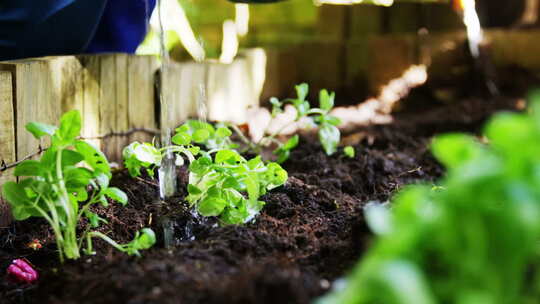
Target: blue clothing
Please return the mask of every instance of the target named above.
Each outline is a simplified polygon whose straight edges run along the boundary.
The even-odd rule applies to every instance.
[[[155,6],[155,0],[0,0],[0,60],[34,57],[50,55],[58,55],[100,52],[134,52],[138,44],[144,39],[150,14]]]

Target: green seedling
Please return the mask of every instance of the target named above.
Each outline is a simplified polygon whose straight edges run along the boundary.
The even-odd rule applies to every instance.
[[[82,240],[86,238],[89,252],[91,252],[91,237],[99,237],[118,247],[126,248],[125,252],[132,254],[138,252],[127,248],[143,249],[151,245],[147,238],[150,230],[145,230],[141,236],[137,235],[134,241],[127,245],[118,245],[102,233],[85,231],[80,239],[76,232],[77,226],[82,218],[87,218],[91,228],[96,228],[105,220],[90,210],[91,205],[98,204],[108,206],[107,198],[125,205],[128,201],[126,194],[117,188],[108,186],[112,175],[109,164],[103,153],[88,143],[78,139],[81,128],[81,119],[79,111],[70,111],[62,116],[59,127],[34,122],[27,124],[26,129],[38,139],[47,136],[51,138],[51,147],[44,152],[40,160],[25,160],[15,168],[14,175],[19,177],[19,182],[7,182],[3,187],[3,195],[11,205],[14,218],[18,220],[24,220],[30,217],[41,217],[46,219],[53,229],[61,261],[65,259],[79,259]],[[138,246],[143,235],[145,239],[145,247]]]
[[[286,142],[284,144],[280,144],[278,148],[273,151],[273,152],[277,157],[277,162],[281,164],[282,163],[286,161],[289,157],[292,150],[297,147],[297,146],[299,142],[299,135],[295,135],[292,137]]]
[[[259,213],[265,203],[258,199],[269,190],[284,184],[288,177],[287,172],[275,163],[264,164],[259,156],[248,161],[235,151],[223,148],[234,146],[229,138],[232,132],[227,127],[215,128],[207,123],[195,121],[190,121],[176,129],[177,133],[171,138],[174,145],[158,149],[153,144],[136,142],[125,148],[124,153],[125,164],[132,176],[140,176],[141,169],[145,168],[152,176],[155,169],[161,165],[161,161],[167,153],[177,153],[177,165],[184,165],[183,155],[188,158],[190,175],[189,180],[187,201],[203,216],[218,216],[223,224],[239,224],[247,222]],[[194,144],[202,145],[211,150],[205,151]]]
[[[189,135],[194,143],[205,146],[207,150],[235,149],[239,146],[231,141],[230,137],[233,133],[227,126],[221,125],[215,127],[208,123],[198,120],[189,120],[184,124],[176,129],[177,135],[175,136],[181,136],[185,138]]]
[[[488,124],[485,130],[490,145],[483,144],[471,136],[460,134],[443,135],[435,139],[432,148],[433,153],[447,169],[447,173],[440,186],[424,185],[411,186],[398,194],[387,214],[378,217],[378,227],[387,227],[380,231],[377,241],[349,276],[346,286],[317,301],[318,304],[369,304],[374,303],[397,304],[425,304],[448,303],[473,304],[481,303],[500,304],[522,303],[527,304],[539,303],[540,294],[540,97],[532,114],[500,114]]]
[[[331,155],[335,153],[340,140],[340,132],[337,126],[341,123],[339,119],[329,114],[334,107],[335,99],[335,93],[330,93],[326,90],[321,90],[319,96],[319,108],[311,108],[309,101],[306,100],[309,92],[309,86],[305,83],[295,86],[297,97],[293,99],[287,99],[280,101],[276,98],[271,98],[270,102],[272,106],[271,118],[275,118],[278,114],[282,113],[285,105],[290,103],[296,109],[297,115],[294,120],[277,131],[264,137],[257,143],[249,147],[255,152],[259,153],[265,145],[272,143],[278,146],[273,153],[278,156],[278,162],[281,163],[287,160],[290,154],[290,151],[296,147],[298,143],[298,138],[294,137],[284,144],[275,138],[284,130],[304,118],[309,118],[312,124],[318,128],[318,134],[319,140],[326,154]],[[268,134],[268,130],[265,130],[264,134]]]
[[[260,212],[265,203],[259,200],[260,196],[264,195],[267,191],[282,185],[287,181],[288,173],[276,163],[265,164],[259,156],[248,161],[235,151],[231,150],[219,150],[213,158],[208,155],[201,157],[190,165],[190,177],[187,201],[197,208],[198,212],[204,216],[218,216],[224,224],[239,224],[248,222]]]
[[[152,178],[155,173],[155,169],[159,167],[166,156],[172,154],[176,155],[176,165],[181,166],[185,164],[184,156],[191,164],[199,153],[208,153],[201,149],[198,145],[204,146],[211,152],[223,149],[232,149],[237,147],[230,139],[232,132],[229,128],[225,127],[214,128],[211,124],[196,120],[190,120],[176,129],[176,133],[171,140],[173,145],[161,148],[157,148],[155,144],[151,143],[145,143],[133,142],[123,150],[123,156],[125,165],[132,177],[141,176],[141,171],[143,167]]]
[[[346,146],[348,147],[345,147],[343,151],[346,156],[350,158],[354,158],[356,154],[355,151],[354,147],[350,146]]]

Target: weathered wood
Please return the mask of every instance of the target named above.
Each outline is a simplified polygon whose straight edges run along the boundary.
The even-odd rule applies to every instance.
[[[48,139],[37,140],[29,133],[25,129],[25,125],[30,122],[37,121],[49,124],[56,124],[59,118],[61,111],[60,87],[55,86],[56,82],[53,76],[57,71],[58,65],[50,63],[56,59],[44,59],[34,59],[15,61],[0,63],[0,70],[7,70],[11,71],[14,78],[14,103],[16,107],[16,131],[17,143],[16,152],[18,160],[23,158],[38,151],[40,147],[46,147],[49,143]]]
[[[99,134],[106,134],[114,132],[117,126],[117,121],[120,117],[121,113],[117,113],[117,104],[126,102],[122,100],[118,100],[117,89],[121,84],[117,83],[117,68],[116,63],[118,55],[102,55],[98,57],[100,59],[99,82],[99,98],[98,100],[100,117]],[[108,138],[102,139],[102,151],[108,156],[110,161],[117,161],[121,158],[117,150],[118,137],[110,137]]]
[[[157,66],[156,60],[152,57],[142,56],[129,56],[125,54],[104,54],[106,55],[79,56],[84,69],[83,74],[84,126],[83,137],[92,138],[113,133],[121,133],[127,131],[131,128],[139,128],[156,129],[155,112],[154,76]],[[111,161],[122,162],[122,149],[132,140],[149,140],[149,135],[135,134],[131,137],[123,136],[112,136],[101,139],[92,139],[92,143],[101,148]]]
[[[128,59],[127,75],[128,87],[127,91],[128,95],[128,128],[151,129],[157,129],[156,115],[155,86],[155,76],[158,66],[156,58],[152,56],[139,56],[135,57],[131,56]],[[129,136],[129,142],[138,141],[151,141],[152,135],[139,132]]]
[[[229,64],[223,64],[216,61],[207,61],[202,63],[190,62],[178,64],[172,63],[165,67],[161,71],[162,100],[161,109],[161,127],[166,126],[172,128],[189,118],[197,117],[214,121],[225,121],[237,123],[245,123],[247,119],[247,107],[258,107],[262,86],[261,79],[265,73],[266,67],[266,60],[259,55],[253,55],[244,54]]]
[[[299,74],[299,62],[296,60],[299,48],[270,48],[265,50],[267,55],[266,74],[265,81],[261,95],[261,101],[266,102],[272,97],[284,98],[290,96],[294,93],[293,85],[299,83],[301,77],[304,78],[300,81],[309,81]]]
[[[533,43],[540,39],[540,30],[504,31],[506,30],[491,30],[486,32],[487,39],[490,46],[490,50],[495,64],[499,66],[517,66],[522,68],[536,71],[540,70],[540,45],[537,43]]]
[[[15,120],[13,108],[13,97],[12,92],[13,88],[12,77],[11,73],[7,71],[0,71],[0,164],[2,163],[6,164],[15,161],[15,147],[16,143],[15,138]],[[0,194],[0,228],[1,227],[7,226],[11,220],[11,218],[8,204],[4,202]],[[10,171],[0,172],[0,193],[2,186],[5,182],[15,180]]]
[[[100,57],[92,56],[79,57],[84,68],[82,77],[83,87],[83,128],[81,133],[83,137],[90,138],[94,138],[99,136],[101,119],[100,114],[100,102],[101,97],[100,88],[101,61]],[[87,140],[101,150],[101,141],[98,139]]]
[[[239,58],[244,58],[246,61],[248,73],[248,79],[251,83],[250,87],[252,96],[251,97],[251,102],[246,106],[251,107],[258,107],[260,104],[260,99],[264,86],[265,81],[267,76],[267,53],[264,49],[260,48],[255,48],[242,51],[239,55]]]
[[[378,94],[381,88],[393,79],[401,77],[408,68],[418,62],[418,58],[416,50],[417,45],[416,43],[417,39],[415,35],[389,35],[385,36],[373,37],[369,42],[369,49],[368,78],[369,88],[372,93]]]
[[[207,118],[206,93],[206,85],[207,65],[193,62],[178,64],[172,63],[164,67],[160,71],[160,90],[158,92],[160,103],[160,128],[166,127],[172,128],[190,118],[201,116],[201,118]]]
[[[345,6],[327,5],[322,5],[317,9],[318,15],[316,28],[318,35],[326,40],[337,41],[342,41],[347,38],[349,32],[350,20],[350,7]]]

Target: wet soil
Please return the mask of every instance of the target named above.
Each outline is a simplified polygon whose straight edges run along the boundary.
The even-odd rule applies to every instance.
[[[367,127],[345,135],[351,139],[357,154],[352,160],[339,153],[328,158],[316,142],[306,136],[284,165],[290,176],[288,183],[263,196],[266,206],[255,222],[244,226],[218,226],[214,219],[195,219],[181,203],[186,193],[187,173],[185,168],[179,170],[178,179],[180,187],[178,196],[166,203],[157,201],[158,189],[156,181],[148,178],[130,178],[124,170],[115,174],[113,184],[127,192],[130,203],[125,207],[114,205],[107,209],[100,207],[94,210],[109,221],[99,229],[119,242],[129,242],[135,230],[151,226],[158,234],[159,244],[139,258],[124,256],[98,240],[96,244],[98,254],[62,265],[58,264],[52,236],[45,222],[33,219],[0,229],[0,270],[2,274],[13,258],[25,257],[37,268],[41,276],[36,286],[22,286],[0,279],[0,303],[239,303],[308,303],[326,291],[334,280],[346,274],[370,244],[371,234],[363,219],[363,206],[370,201],[387,202],[397,190],[408,184],[420,182],[432,183],[443,174],[443,170],[430,154],[428,146],[432,135],[441,131],[466,130],[477,131],[480,124],[491,112],[482,110],[478,117],[462,118],[470,113],[479,114],[479,108],[461,110],[451,112],[431,109],[419,120],[413,121],[420,114],[403,111],[393,125]],[[164,222],[174,231],[175,241],[165,249],[163,230]],[[44,247],[36,251],[27,247],[34,238]],[[512,101],[497,108],[513,107]]]

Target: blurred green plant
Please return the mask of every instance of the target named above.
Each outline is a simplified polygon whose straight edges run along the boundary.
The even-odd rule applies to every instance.
[[[343,153],[348,157],[350,158],[354,158],[356,154],[356,152],[354,148],[355,147],[349,146],[348,146],[343,149]]]
[[[77,236],[77,226],[83,218],[87,219],[91,228],[98,228],[100,223],[107,221],[90,210],[91,206],[98,203],[106,207],[108,203],[107,198],[125,205],[128,199],[125,193],[117,188],[108,186],[112,175],[110,166],[104,154],[88,143],[78,139],[82,125],[80,113],[76,111],[69,111],[62,116],[59,127],[33,122],[26,125],[26,129],[38,139],[48,135],[51,140],[51,147],[44,152],[40,160],[26,160],[17,165],[14,175],[20,178],[19,182],[6,182],[3,187],[3,195],[11,205],[13,215],[16,220],[24,220],[30,217],[42,217],[52,226],[61,262],[65,258],[77,260],[80,256],[80,249],[82,240],[86,239],[87,246],[86,250],[88,254],[93,254],[92,247],[92,237],[100,237],[121,251],[131,254],[138,254],[140,249],[145,249],[151,247],[155,241],[152,230],[147,229],[136,235],[134,240],[128,244],[120,245],[102,233],[85,230],[79,240]]]
[[[469,135],[451,134],[437,137],[432,144],[433,153],[448,171],[439,188],[423,185],[412,186],[399,193],[387,215],[381,216],[380,210],[371,213],[379,217],[372,220],[385,229],[373,229],[379,232],[377,241],[347,279],[344,287],[318,300],[317,304],[358,304],[367,303],[396,304],[430,304],[439,303],[484,304],[539,303],[540,294],[540,96],[537,93],[531,114],[515,114],[505,113],[496,116],[484,130],[490,144],[484,145]],[[386,219],[386,223],[381,226],[381,219]]]

